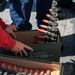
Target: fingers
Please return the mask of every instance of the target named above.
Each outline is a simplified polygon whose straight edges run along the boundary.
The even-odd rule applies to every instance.
[[[13,24],[13,30],[16,31],[18,30],[16,28]]]
[[[24,48],[29,50],[32,51],[34,50],[30,47],[26,45],[24,45]]]
[[[16,35],[12,30],[11,34],[13,38],[16,38]]]
[[[17,54],[19,53],[15,53],[15,56],[19,55]]]
[[[19,53],[22,58],[23,56],[22,51],[19,52]]]
[[[28,56],[27,51],[26,53],[25,49],[24,49],[19,52],[19,53],[22,58],[24,53],[25,56]]]
[[[25,56],[28,56],[27,51],[26,53],[25,49],[24,49],[19,52],[19,53],[22,58],[24,53]]]
[[[22,51],[27,57],[28,55],[27,53],[24,48]]]
[[[15,52],[16,57],[18,54],[19,53],[22,58],[24,53],[25,56],[28,56],[27,51],[26,53],[25,49],[22,50],[18,52],[19,51]]]
[[[13,25],[13,32],[12,30],[11,34],[15,39],[16,37],[16,36],[14,32],[15,31],[17,31],[16,27]]]
[[[16,57],[18,54],[19,53],[22,58],[24,53],[25,56],[28,56],[27,52],[25,50],[24,48],[23,50],[15,52]]]
[[[16,26],[15,25],[11,25],[11,28],[14,30],[12,31],[17,31]]]
[[[15,55],[19,53],[21,57],[22,55],[23,57],[23,52],[24,54],[25,55],[27,56],[28,55],[26,51],[24,50],[26,49],[32,51],[34,50],[30,47],[18,41],[17,40],[15,46],[10,50],[15,53]]]

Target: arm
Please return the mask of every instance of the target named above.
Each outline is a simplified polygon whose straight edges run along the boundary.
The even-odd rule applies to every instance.
[[[22,56],[23,56],[22,53],[24,53],[25,55],[27,55],[27,52],[25,51],[25,49],[28,49],[28,50],[33,51],[33,49],[30,47],[20,42],[15,40],[9,34],[15,35],[13,33],[14,30],[16,30],[16,28],[12,25],[11,26],[6,25],[5,23],[2,21],[2,19],[0,19],[0,47],[2,47],[5,48],[6,50],[11,50],[12,52],[14,52],[14,53],[19,53]],[[9,34],[5,33],[8,32]],[[5,29],[3,30],[3,29]],[[4,30],[6,30],[4,31]],[[7,31],[5,32],[5,31]],[[8,27],[7,26],[8,26]]]
[[[12,49],[15,45],[16,44],[15,40],[11,38],[11,36],[6,33],[1,27],[0,25],[0,47],[2,47],[6,49],[7,50],[8,50]]]
[[[23,54],[28,55],[26,51],[24,50],[27,49],[31,51],[32,51],[34,50],[30,47],[20,42],[15,40],[12,38],[11,37],[11,36],[6,33],[1,27],[0,25],[0,47],[2,47],[6,49],[6,50],[10,50],[15,53],[18,54],[18,53],[22,56],[24,55],[21,53],[25,53]]]
[[[15,31],[17,31],[16,27],[13,25],[8,25],[3,22],[1,18],[0,19],[0,25],[2,28],[4,30],[8,33],[14,38],[16,38],[16,36],[14,32]]]

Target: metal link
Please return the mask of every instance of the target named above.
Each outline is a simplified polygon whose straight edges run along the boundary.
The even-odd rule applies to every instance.
[[[56,41],[56,38],[51,37],[51,39],[50,37],[51,41]]]
[[[50,13],[50,19],[49,17],[50,20],[48,22],[47,31],[45,31],[46,36],[45,37],[46,41],[45,39],[46,43],[51,42],[57,42],[58,35],[58,31],[59,32],[57,27],[58,25],[57,20],[58,22],[58,10],[59,12],[58,5],[58,0],[53,0],[52,5],[52,11]]]
[[[57,34],[49,32],[50,31],[45,31],[46,35],[50,37],[50,36],[53,37],[57,37]]]
[[[56,13],[52,11],[51,10],[51,15],[54,17],[58,17],[58,13]]]
[[[58,21],[58,18],[54,18],[53,16],[50,16],[50,20],[54,21]]]
[[[53,21],[50,21],[48,22],[49,26],[53,26],[57,27],[58,25],[59,24]]]
[[[54,18],[55,23],[57,20],[58,22],[58,18]]]
[[[57,6],[58,2],[57,4],[57,1],[53,0],[52,5],[53,6]]]
[[[45,42],[51,41],[50,42],[56,41],[56,38],[51,37],[47,36],[45,36]]]
[[[75,3],[75,0],[72,0],[73,3]]]
[[[58,29],[53,27],[47,26],[48,31],[57,32],[58,32]]]
[[[57,12],[58,12],[58,8],[53,6],[52,7],[52,11]]]

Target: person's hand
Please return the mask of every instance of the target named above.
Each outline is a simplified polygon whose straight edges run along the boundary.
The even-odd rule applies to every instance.
[[[15,31],[17,31],[16,27],[13,25],[8,25],[6,29],[5,30],[6,32],[10,34],[13,38],[16,38],[16,36],[14,32]]]
[[[28,55],[26,51],[24,50],[26,49],[32,51],[34,50],[30,47],[18,41],[17,40],[15,46],[10,50],[13,52],[17,55],[19,52],[20,56],[23,56],[24,53],[26,56]],[[23,54],[22,55],[22,53],[23,53]]]

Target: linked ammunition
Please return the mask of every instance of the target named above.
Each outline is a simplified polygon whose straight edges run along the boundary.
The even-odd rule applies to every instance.
[[[57,12],[58,12],[58,8],[53,6],[52,9],[52,11]]]
[[[2,63],[0,68],[2,72],[2,74],[0,75],[3,75],[5,71],[6,67],[6,63]]]
[[[10,75],[11,74],[11,70],[12,66],[11,64],[8,64],[3,75]]]
[[[50,37],[51,42],[57,42],[57,38]]]
[[[26,75],[25,72],[19,72],[15,75]]]
[[[57,33],[58,31],[58,29],[54,27],[47,26],[48,31]]]
[[[44,72],[46,71],[42,70],[41,71],[39,75],[44,75]]]
[[[48,22],[49,26],[53,27],[57,27],[58,25],[58,23],[53,21],[50,21]]]
[[[50,36],[45,36],[45,42],[49,42],[47,43],[52,42],[57,42],[57,38],[49,37]]]
[[[30,73],[29,71],[28,75],[33,75],[33,69],[30,69]]]
[[[16,75],[25,75],[23,71],[23,67],[19,67],[19,71],[18,69],[19,73],[18,71]]]
[[[55,0],[53,0],[52,5],[53,6],[57,6],[58,2]]]
[[[12,68],[11,73],[11,75],[16,75],[18,71],[18,68],[15,64]]]
[[[58,13],[53,11],[50,12],[52,16],[57,17],[58,17]]]
[[[28,70],[29,72],[28,68],[25,68],[24,70],[24,74],[27,75],[28,75]]]
[[[42,20],[46,23],[48,23],[48,26],[46,26],[40,25],[42,26],[39,26],[43,28],[47,30],[40,29],[42,30],[38,29],[38,30],[43,33],[45,33],[46,36],[38,36],[38,38],[42,41],[37,41],[38,44],[40,44],[52,42],[57,42],[58,37],[59,33],[59,31],[57,27],[58,25],[58,21],[57,23],[58,19],[58,15],[59,9],[58,8],[58,4],[57,0],[53,0],[52,5],[52,11],[50,11],[50,17],[49,21],[45,20]],[[48,15],[48,17],[49,17],[49,16]]]
[[[0,63],[0,75],[2,75],[4,71],[4,69],[5,63]]]
[[[51,75],[51,71],[50,70],[46,70],[48,71],[43,75]]]
[[[43,36],[39,36],[36,38],[41,39],[43,39],[43,41],[37,41],[36,44],[40,44],[52,42],[56,42],[57,40],[57,38],[47,36],[47,35]]]
[[[57,37],[58,35],[54,33],[48,32],[50,31],[45,31],[46,35],[50,37]]]
[[[36,69],[33,75],[39,75],[39,71],[40,70]]]
[[[5,69],[6,68],[6,64],[4,62],[3,64],[2,62],[1,67]]]
[[[50,20],[54,21],[58,21],[58,18],[54,18],[53,16],[50,16]]]
[[[0,75],[2,75],[2,71],[0,69]]]

